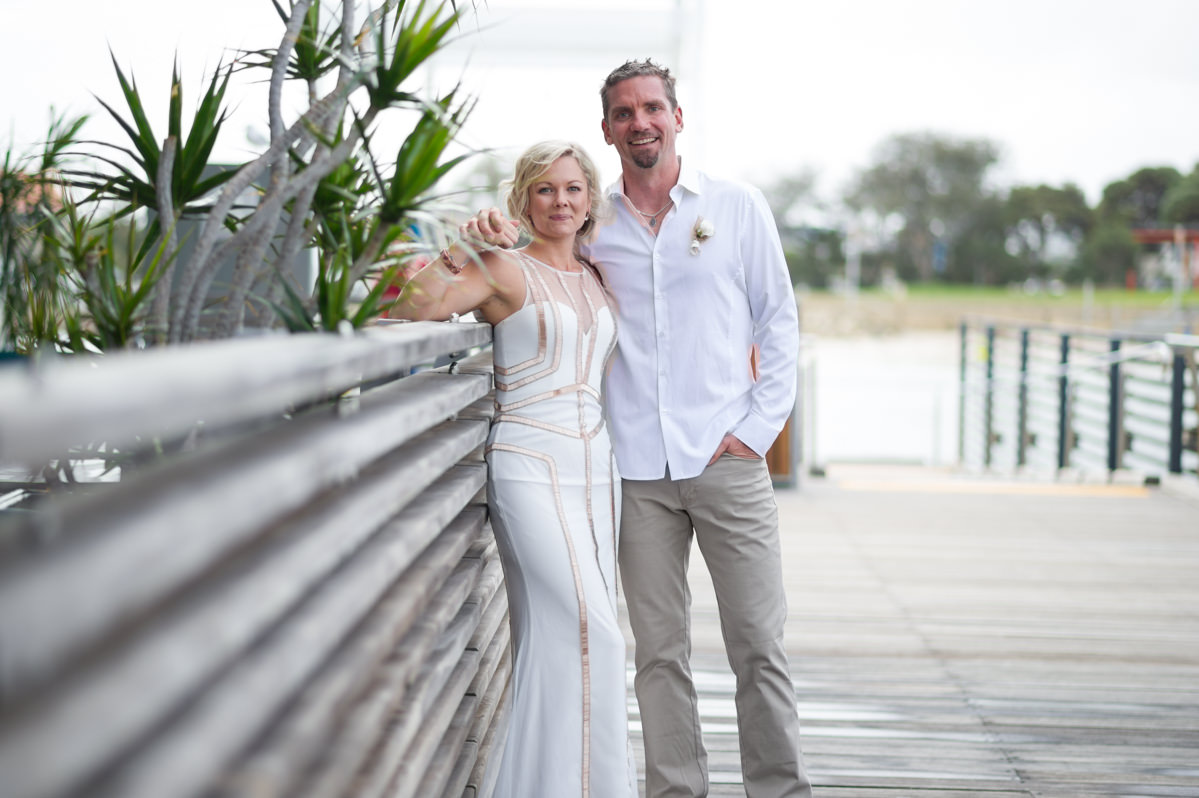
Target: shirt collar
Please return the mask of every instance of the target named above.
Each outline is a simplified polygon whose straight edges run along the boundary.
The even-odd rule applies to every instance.
[[[686,191],[698,195],[702,193],[702,179],[699,171],[689,167],[680,155],[680,174],[676,186],[681,187]],[[607,189],[606,194],[612,199],[618,199],[624,196],[623,187],[623,173]]]
[[[688,168],[687,163],[680,159],[680,175],[677,184],[687,191],[697,195],[702,194],[702,179],[699,171],[693,168]]]

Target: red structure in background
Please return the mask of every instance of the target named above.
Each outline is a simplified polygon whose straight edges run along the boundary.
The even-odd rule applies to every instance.
[[[1135,241],[1140,244],[1168,244],[1185,243],[1193,245],[1199,244],[1199,229],[1179,227],[1180,228],[1136,228],[1131,231]]]
[[[1174,227],[1152,228],[1135,228],[1131,231],[1134,239],[1139,244],[1173,244],[1181,248],[1183,267],[1189,271],[1192,263],[1199,262],[1199,228],[1189,228],[1179,225]],[[1126,287],[1130,290],[1135,290],[1137,285],[1137,277],[1135,269],[1126,273]],[[1199,289],[1199,273],[1192,275],[1192,286]]]

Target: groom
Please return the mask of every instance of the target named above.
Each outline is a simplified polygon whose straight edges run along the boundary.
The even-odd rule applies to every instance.
[[[627,62],[608,75],[601,90],[604,137],[619,152],[623,174],[606,192],[614,208],[588,251],[617,302],[619,341],[605,393],[612,440],[622,479],[623,497],[619,555],[624,594],[635,639],[636,689],[645,743],[647,798],[708,795],[707,763],[690,666],[690,598],[687,569],[693,536],[712,575],[727,653],[734,672],[743,777],[748,797],[797,798],[812,795],[802,762],[795,697],[783,644],[785,608],[776,503],[764,457],[790,414],[795,399],[798,329],[796,305],[777,232],[763,195],[751,186],[715,179],[681,162],[674,145],[684,123],[670,70],[647,60]],[[483,211],[476,218],[479,235],[490,245],[512,243],[500,214]]]
[[[684,125],[670,71],[648,60],[627,62],[608,75],[601,90],[604,139],[619,152],[623,174],[608,190],[614,217],[601,227],[589,252],[617,301],[619,344],[605,391],[614,448],[623,481],[620,562],[624,593],[635,640],[636,689],[645,743],[647,796],[705,796],[708,790],[706,759],[690,666],[690,598],[686,573],[693,534],[712,576],[728,658],[734,671],[743,778],[748,796],[810,796],[802,761],[796,705],[783,638],[785,614],[777,512],[770,475],[763,458],[790,415],[795,396],[799,330],[794,295],[771,212],[760,192],[746,185],[715,179],[681,162],[674,144]]]

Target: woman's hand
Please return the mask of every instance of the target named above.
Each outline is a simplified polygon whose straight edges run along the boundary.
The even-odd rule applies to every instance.
[[[494,207],[480,211],[460,226],[459,232],[462,239],[472,245],[486,247],[496,247],[507,249],[515,246],[519,238],[519,226],[517,222],[507,219],[500,209]]]

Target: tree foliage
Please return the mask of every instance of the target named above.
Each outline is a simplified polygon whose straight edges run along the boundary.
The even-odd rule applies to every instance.
[[[1076,258],[1087,235],[1094,223],[1094,216],[1081,189],[1071,183],[1059,188],[1042,184],[1035,186],[1018,186],[1011,189],[1004,204],[1003,224],[1007,233],[1005,248],[1014,256],[1029,275],[1043,277],[1062,272]]]
[[[1148,166],[1108,185],[1094,208],[1075,184],[993,186],[987,176],[999,162],[999,147],[985,140],[966,140],[930,133],[894,135],[880,144],[868,165],[853,178],[835,207],[817,195],[811,171],[782,176],[764,191],[774,211],[794,280],[818,287],[847,272],[845,245],[849,229],[858,230],[860,283],[868,285],[891,273],[908,280],[996,285],[1053,279],[1122,285],[1144,255],[1158,245],[1138,244],[1133,229],[1171,227],[1177,224],[1199,226],[1199,165],[1185,177],[1172,167]],[[804,225],[804,211],[819,208],[826,222],[820,225]],[[840,218],[829,230],[828,217]]]
[[[1195,225],[1199,224],[1199,164],[1191,173],[1174,184],[1166,193],[1162,200],[1161,211],[1162,221],[1171,224]]]
[[[159,125],[147,114],[138,82],[113,59],[121,103],[100,102],[121,128],[124,142],[89,142],[78,136],[81,123],[56,121],[42,159],[7,157],[0,181],[4,311],[0,346],[28,349],[42,341],[70,352],[238,335],[252,313],[267,308],[291,329],[330,329],[345,321],[360,326],[386,309],[378,283],[400,272],[405,259],[442,245],[448,213],[438,187],[466,155],[450,155],[450,146],[474,104],[455,90],[432,96],[417,73],[457,32],[461,15],[456,3],[402,0],[323,4],[318,0],[272,0],[284,25],[277,46],[248,53],[210,75],[194,112],[185,111],[183,80],[177,68],[172,71],[167,120]],[[268,83],[269,142],[257,156],[230,168],[211,162],[227,113],[227,90],[241,72]],[[383,119],[394,129],[397,120],[411,127],[398,149],[382,152],[377,133]],[[317,270],[315,285],[300,285],[286,266],[308,252]],[[307,106],[291,113],[283,101],[284,85],[297,80],[306,90]],[[57,185],[63,202],[30,201],[29,186]],[[63,152],[73,147],[74,163],[62,169]],[[138,224],[118,220],[146,217],[138,235]],[[186,225],[192,230],[186,242],[177,233]]]
[[[1114,285],[1124,285],[1128,271],[1136,269],[1139,248],[1128,226],[1118,221],[1106,221],[1100,223],[1088,238],[1081,256],[1069,270],[1067,276],[1074,281],[1089,280],[1099,284]]]
[[[1103,222],[1120,222],[1134,228],[1156,227],[1162,219],[1162,205],[1167,194],[1183,177],[1174,167],[1149,167],[1140,169],[1125,179],[1114,182],[1105,187],[1096,213]]]
[[[873,163],[858,175],[846,194],[846,205],[855,211],[872,213],[881,218],[893,217],[899,220],[896,254],[903,271],[909,271],[922,279],[931,279],[941,268],[937,239],[953,242],[972,224],[971,216],[980,199],[988,195],[987,174],[1000,158],[997,146],[986,140],[956,139],[928,133],[899,134],[883,142],[874,154]]]

